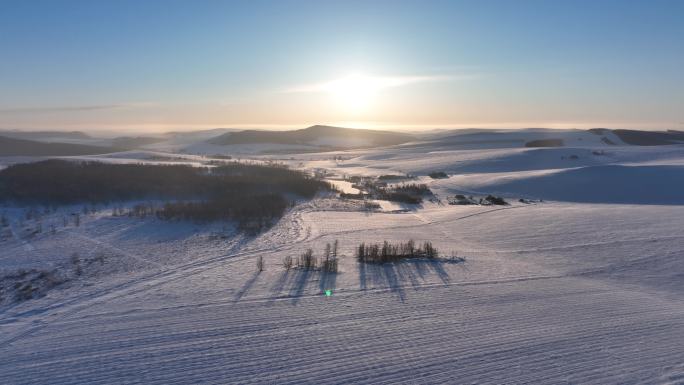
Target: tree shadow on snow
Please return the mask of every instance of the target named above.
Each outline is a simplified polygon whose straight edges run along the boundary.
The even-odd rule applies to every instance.
[[[290,278],[294,273],[289,270],[285,270],[287,271],[282,272],[276,281],[270,289],[271,295],[269,299],[269,304],[280,298],[282,298],[282,293],[285,288],[287,283]]]
[[[234,303],[238,302],[251,288],[259,277],[259,272],[255,272],[253,276],[245,282],[241,288],[237,291],[233,300]]]
[[[381,264],[371,264],[361,263],[358,265],[360,289],[365,291],[370,286],[380,288],[388,288],[391,292],[396,293],[401,301],[404,302],[406,298],[405,287],[412,287],[416,290],[420,289],[424,284],[428,283],[431,277],[435,276],[445,285],[450,284],[450,277],[443,264],[462,264],[464,261],[457,260],[435,259],[436,260],[420,259]]]
[[[428,266],[435,272],[442,282],[442,283],[446,285],[450,283],[450,278],[443,265],[444,261],[432,260],[428,262]]]
[[[432,282],[434,285],[435,277],[444,285],[448,285],[450,281],[450,276],[444,265],[449,264],[456,264],[463,265],[464,260],[434,259],[415,259],[382,264],[373,264],[359,263],[358,268],[360,290],[364,291],[370,288],[387,288],[390,292],[395,293],[403,303],[406,299],[406,288],[417,290]],[[337,273],[327,273],[319,271],[299,269],[294,269],[282,272],[270,290],[271,294],[269,303],[285,298],[291,299],[292,304],[297,304],[306,292],[312,281],[318,280],[318,286],[319,294],[323,295],[327,290],[335,291],[337,282]],[[254,275],[235,296],[237,301],[249,289],[258,275]]]
[[[403,286],[401,282],[404,276],[403,272],[398,271],[396,264],[392,263],[380,264],[369,264],[361,263],[359,266],[359,279],[361,290],[367,290],[369,282],[373,288],[378,287],[386,287],[392,292],[396,293],[403,303],[405,299],[405,294]]]
[[[398,278],[401,276],[399,271],[394,264],[383,264],[381,271],[384,279],[389,286],[391,291],[397,294],[402,302],[406,301],[405,300],[405,292],[401,282],[403,281]]]
[[[320,276],[319,281],[319,288],[321,293],[325,293],[327,289],[328,290],[334,291],[336,285],[337,273],[324,272],[320,272],[319,275]]]
[[[336,287],[337,273],[328,273],[317,271],[300,269],[302,270],[292,269],[292,270],[283,272],[272,286],[270,290],[271,294],[269,302],[271,303],[279,299],[286,298],[290,298],[293,304],[297,304],[301,298],[306,292],[307,288],[312,281],[318,279],[319,294],[323,294],[328,290],[334,291]]]
[[[297,304],[303,294],[306,287],[313,272],[309,270],[302,269],[302,270],[296,270],[292,285],[290,285],[289,295],[292,299],[292,304]]]
[[[366,273],[366,264],[364,263],[359,263],[358,266],[360,289],[364,291],[367,289],[366,278],[367,280]]]

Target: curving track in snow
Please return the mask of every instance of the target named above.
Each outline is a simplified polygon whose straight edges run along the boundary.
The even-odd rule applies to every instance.
[[[684,377],[681,352],[684,345],[684,302],[669,287],[645,285],[648,275],[671,281],[682,264],[681,236],[676,228],[682,217],[681,208],[601,207],[538,205],[514,210],[458,209],[448,213],[427,210],[417,214],[378,214],[294,211],[289,219],[238,252],[221,254],[138,275],[126,281],[96,288],[75,297],[66,296],[46,307],[1,314],[0,375],[8,384],[98,384],[121,383],[173,384],[199,383],[234,384],[367,384],[540,383],[545,384],[680,383]],[[361,273],[352,258],[344,259],[334,296],[320,296],[319,275],[285,274],[276,266],[280,256],[338,238],[348,247],[357,240],[412,236],[423,239],[442,234],[441,242],[461,250],[473,250],[464,269],[457,265],[444,267],[445,277],[436,275],[434,266],[409,265],[375,269],[376,278],[368,286],[360,285]],[[631,272],[646,262],[668,268],[669,272],[642,269],[643,277],[616,278],[611,275]],[[255,275],[252,260],[261,254],[268,260],[267,271]],[[639,231],[634,233],[627,223],[639,223]],[[510,224],[526,225],[511,230]]]

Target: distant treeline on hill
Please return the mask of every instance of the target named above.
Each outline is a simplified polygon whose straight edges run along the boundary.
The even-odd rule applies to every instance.
[[[330,188],[327,183],[277,164],[265,165],[248,164],[236,162],[213,168],[195,167],[179,165],[114,164],[95,162],[76,162],[60,160],[47,160],[34,163],[17,164],[0,171],[0,201],[44,205],[88,203],[104,203],[148,199],[164,199],[173,200],[159,216],[166,219],[182,218],[200,220],[235,219],[240,221],[263,220],[281,216],[289,203],[285,194],[292,194],[307,198],[313,197],[318,191]]]
[[[83,155],[102,154],[120,151],[118,148],[79,144],[53,142],[49,143],[18,138],[2,136],[0,134],[0,156],[70,156]]]

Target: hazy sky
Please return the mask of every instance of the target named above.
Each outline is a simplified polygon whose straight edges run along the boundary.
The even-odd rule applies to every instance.
[[[471,1],[232,1],[112,0],[106,1],[0,0],[0,128],[120,129],[125,130],[224,127],[300,127],[319,123],[374,127],[593,127],[684,128],[684,1],[673,0]]]

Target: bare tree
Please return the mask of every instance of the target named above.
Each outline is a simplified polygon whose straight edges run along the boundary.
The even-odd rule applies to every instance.
[[[293,261],[291,256],[287,256],[283,258],[283,267],[284,267],[286,271],[288,271],[292,268],[293,262]]]
[[[338,254],[338,240],[336,239],[333,244],[332,252],[332,256],[333,258],[337,258]]]
[[[307,249],[300,257],[298,260],[298,268],[306,270],[315,270],[317,266],[317,258],[313,256],[313,249]]]
[[[331,253],[331,247],[330,243],[326,243],[324,254],[325,261],[326,259],[327,261],[330,257]]]
[[[264,269],[264,263],[263,258],[262,256],[258,256],[256,262],[256,267],[258,272],[262,272]]]

